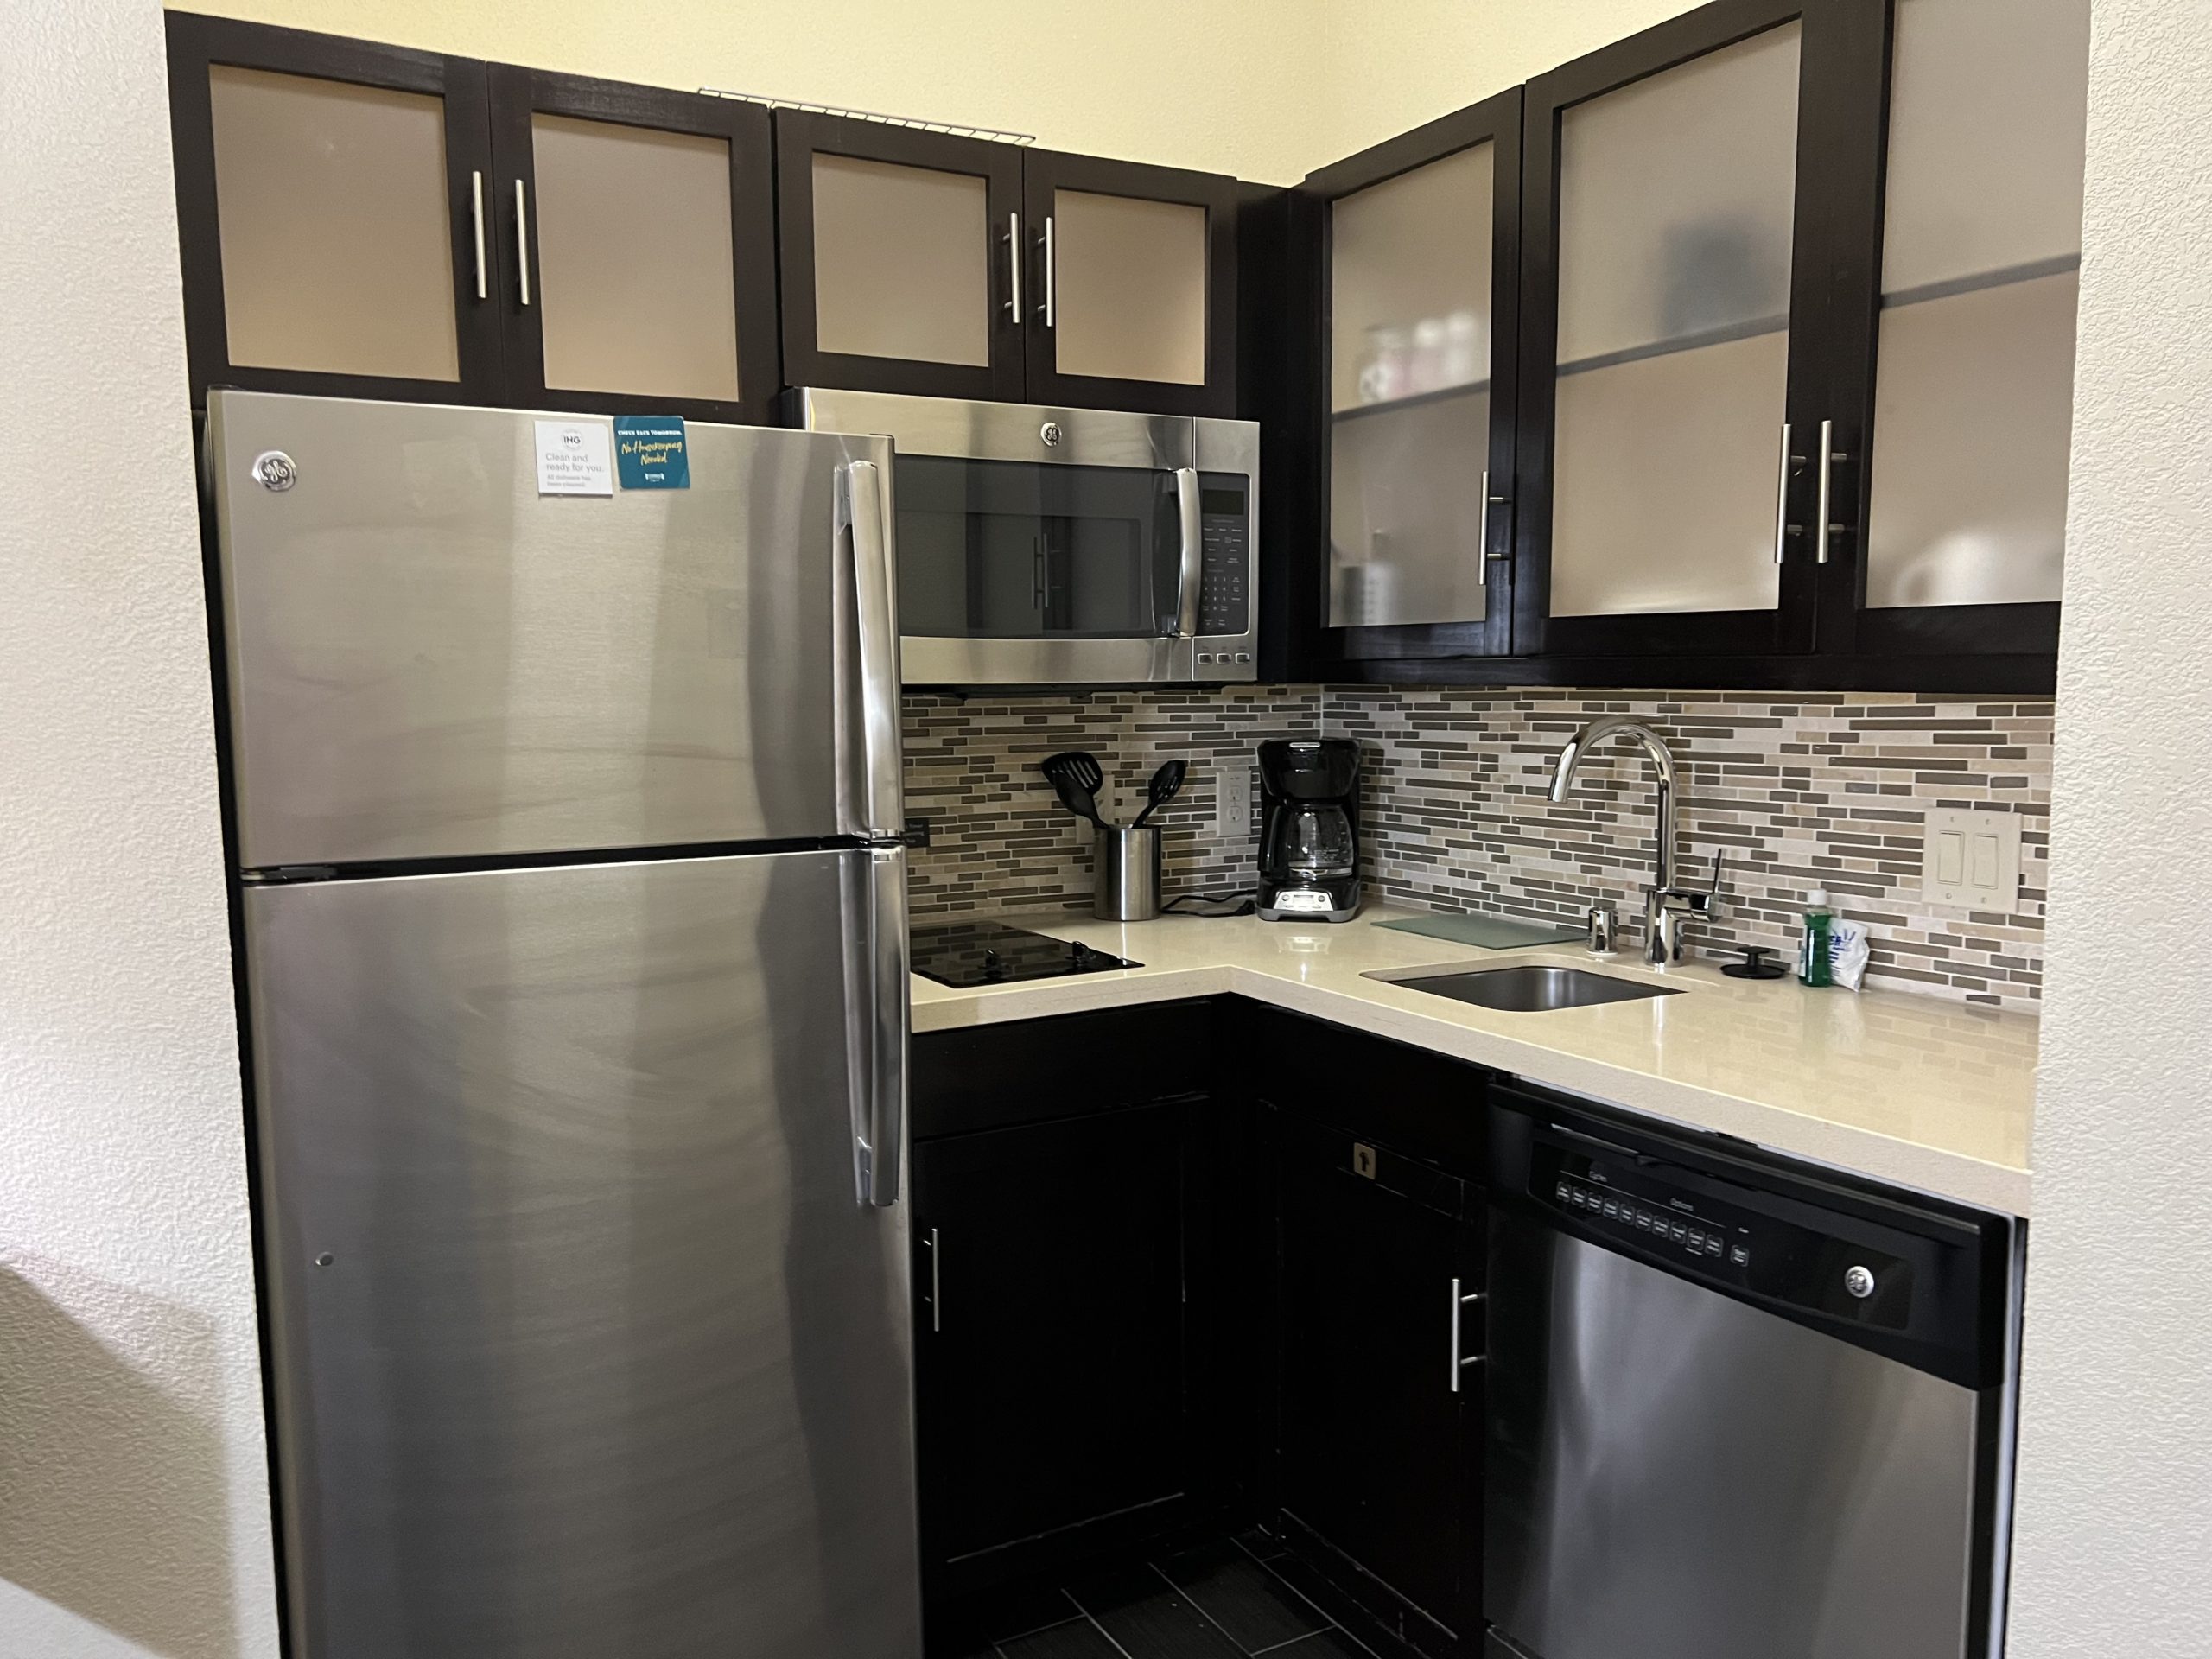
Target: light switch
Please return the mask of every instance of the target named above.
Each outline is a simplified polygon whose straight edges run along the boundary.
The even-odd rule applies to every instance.
[[[1937,880],[1947,886],[1956,887],[1965,880],[1964,857],[1964,836],[1955,832],[1945,832],[1933,836],[1936,845]]]
[[[1923,889],[1924,899],[1934,904],[2009,913],[2017,906],[2021,858],[2019,818],[2012,813],[1940,809],[1928,812],[1925,828]]]
[[[1999,879],[2000,843],[1998,836],[1978,833],[1973,839],[1972,884],[1978,888],[1989,888],[1996,886]]]

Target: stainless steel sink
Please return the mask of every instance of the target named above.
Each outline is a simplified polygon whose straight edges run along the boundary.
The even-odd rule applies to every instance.
[[[1675,988],[1566,966],[1516,964],[1473,969],[1456,966],[1370,972],[1364,976],[1495,1010],[1515,1012],[1539,1012],[1677,995]]]

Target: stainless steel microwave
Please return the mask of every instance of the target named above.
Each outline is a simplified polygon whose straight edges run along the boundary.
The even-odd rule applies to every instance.
[[[808,430],[890,436],[895,443],[893,493],[903,676],[907,685],[1104,685],[1251,681],[1256,678],[1256,538],[1258,429],[1255,423],[810,389],[791,393],[794,422]]]

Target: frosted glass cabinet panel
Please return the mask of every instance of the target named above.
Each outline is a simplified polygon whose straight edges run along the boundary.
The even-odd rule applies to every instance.
[[[230,364],[245,367],[448,382],[461,378],[442,98],[430,95],[215,63],[207,69],[224,314]]]
[[[1057,373],[1198,385],[1206,378],[1208,259],[1206,210],[1203,207],[1061,188],[1052,193],[1052,335]]]
[[[1465,396],[1424,403],[1333,423],[1330,436],[1331,625],[1340,627],[1483,620],[1486,614],[1485,565],[1478,553],[1482,507],[1480,459],[1490,442],[1491,402],[1485,390]]]
[[[811,157],[815,344],[822,353],[980,366],[990,359],[991,244],[988,181],[980,176],[839,155],[817,154]]]
[[[1560,617],[1772,609],[1779,601],[1776,547],[1780,429],[1785,419],[1801,29],[1793,22],[1564,110],[1559,126],[1558,280],[1549,613]]]
[[[1494,145],[1483,143],[1343,198],[1331,207],[1331,408],[1334,412],[1484,382],[1490,376]]]
[[[1894,39],[1865,603],[1871,608],[2052,601],[2060,598],[2080,251],[2089,0],[1897,0]]]
[[[728,402],[740,397],[734,264],[731,217],[731,146],[727,139],[538,113],[531,121],[536,189],[535,231],[546,387]]]
[[[1483,486],[1491,444],[1495,143],[1483,142],[1339,198],[1330,205],[1330,626],[1342,627],[1484,620],[1487,609]]]
[[[1560,145],[1558,359],[1561,365],[1592,364],[1625,353],[1681,348],[1710,337],[1787,328],[1791,265],[1801,29],[1792,22],[1567,110],[1561,116]]]
[[[1557,386],[1550,611],[1558,617],[1770,609],[1778,604],[1781,569],[1775,559],[1779,425],[1787,390],[1787,335],[1767,333],[1691,350],[1642,357],[1599,370],[1561,376]]]

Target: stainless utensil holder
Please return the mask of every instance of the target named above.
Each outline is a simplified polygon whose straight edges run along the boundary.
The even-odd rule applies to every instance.
[[[1161,861],[1160,830],[1150,825],[1139,828],[1100,827],[1094,836],[1094,916],[1100,920],[1130,922],[1154,919],[1160,912]]]

